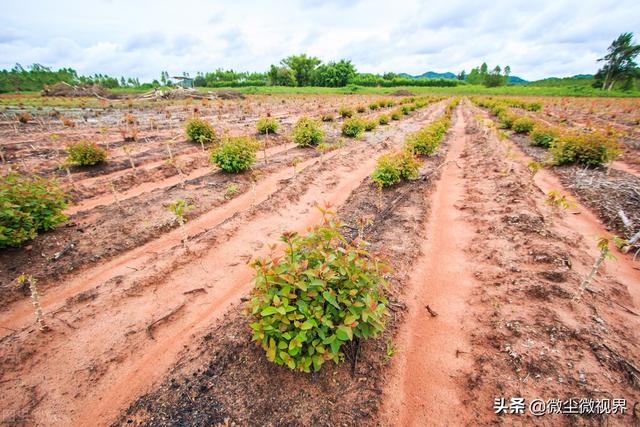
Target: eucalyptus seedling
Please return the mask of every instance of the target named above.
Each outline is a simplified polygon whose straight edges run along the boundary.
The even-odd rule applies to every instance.
[[[28,284],[31,293],[31,297],[32,303],[34,307],[37,327],[40,331],[45,332],[49,330],[49,328],[44,321],[44,318],[40,302],[40,298],[37,285],[37,279],[33,276],[22,273],[16,280],[17,284],[21,286],[26,283]]]
[[[293,168],[293,177],[295,180],[297,169],[297,165],[301,163],[302,162],[301,159],[296,157],[290,163]]]
[[[177,222],[178,222],[181,235],[182,242],[184,249],[188,251],[187,240],[187,235],[185,227],[185,215],[187,211],[195,207],[183,199],[178,199],[170,204],[168,207],[169,211],[173,213]]]
[[[597,242],[597,247],[599,251],[599,254],[594,263],[591,269],[580,285],[578,299],[581,298],[584,291],[589,285],[603,262],[607,259],[615,260],[616,258],[609,247],[610,241],[607,237],[600,237]],[[620,248],[626,244],[625,240],[614,235],[613,241],[616,246]]]
[[[567,195],[562,193],[557,190],[552,190],[547,193],[546,204],[552,207],[552,208],[557,214],[560,210],[564,210],[575,207],[575,205]]]
[[[129,145],[127,144],[123,146],[124,153],[125,152],[126,153],[131,166],[135,176],[136,173],[136,169],[132,154],[133,154],[133,148]]]
[[[256,197],[256,192],[257,182],[258,180],[261,175],[261,173],[257,171],[252,171],[249,177],[251,184],[252,197],[252,201],[251,205],[253,206],[255,205]]]

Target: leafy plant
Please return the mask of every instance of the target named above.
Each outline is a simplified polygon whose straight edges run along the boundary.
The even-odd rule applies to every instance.
[[[341,106],[343,107],[340,107],[338,112],[341,117],[344,118],[351,118],[354,114],[354,113],[353,109],[350,108],[345,106]]]
[[[299,146],[316,146],[324,141],[324,132],[317,121],[306,117],[299,119],[293,130],[293,141]]]
[[[533,130],[535,124],[533,120],[527,117],[523,116],[515,120],[512,124],[512,128],[515,133],[528,134]]]
[[[549,148],[552,144],[560,135],[560,131],[556,128],[539,124],[537,124],[529,134],[531,139],[531,145]]]
[[[408,135],[405,141],[407,148],[416,154],[423,155],[431,155],[436,151],[447,130],[450,125],[450,120],[446,117],[442,117],[416,132]]]
[[[503,111],[498,114],[498,118],[502,124],[504,128],[509,129],[511,129],[513,124],[517,118],[518,117],[508,111],[504,110],[506,111]]]
[[[238,136],[236,137],[228,137],[218,146],[212,150],[210,157],[211,162],[221,168],[224,172],[237,173],[248,169],[256,161],[256,154],[260,146],[254,139],[246,136]]]
[[[14,173],[10,173],[6,176],[0,178],[0,248],[13,247],[19,246],[27,240],[35,238],[39,231],[50,230],[68,218],[61,213],[66,206],[65,195],[55,182],[37,176],[29,177]]]
[[[195,207],[183,199],[178,199],[171,203],[170,203],[168,207],[169,211],[173,213],[179,225],[183,247],[188,250],[187,243],[187,234],[184,226],[185,224],[185,215],[187,211]]]
[[[213,142],[216,138],[216,134],[211,124],[207,120],[197,117],[193,117],[188,120],[186,126],[186,134],[190,141],[198,142],[203,145]]]
[[[389,116],[385,114],[380,114],[382,115],[378,116],[378,123],[381,125],[388,125],[390,121],[390,117]]]
[[[94,142],[84,140],[79,142],[70,144],[67,147],[67,163],[76,166],[90,166],[102,163],[107,159],[107,151],[100,147]]]
[[[231,184],[226,188],[224,196],[225,199],[230,199],[234,197],[239,191],[239,186],[235,184]]]
[[[335,116],[331,113],[321,114],[321,121],[326,122],[331,122],[335,120]]]
[[[400,119],[403,113],[402,112],[402,111],[395,109],[397,110],[392,111],[390,115],[391,119],[396,121]]]
[[[331,212],[323,210],[323,221],[304,236],[292,232],[283,234],[281,238],[286,247],[282,256],[271,255],[253,261],[252,266],[256,271],[255,286],[246,308],[251,317],[252,340],[258,343],[265,351],[269,362],[306,372],[318,371],[326,361],[338,363],[344,359],[342,348],[345,343],[354,339],[365,339],[375,336],[384,329],[384,317],[388,314],[384,292],[386,284],[384,276],[390,270],[380,259],[364,250],[362,246],[353,246],[340,232],[340,223],[331,217]]]
[[[552,190],[547,193],[546,204],[550,206],[556,210],[563,209],[563,210],[575,207],[575,204],[571,200],[566,194],[562,194],[559,190]]]
[[[371,131],[373,131],[378,125],[378,121],[374,119],[369,119],[364,121],[364,130],[368,132]]]
[[[365,128],[365,122],[361,118],[357,117],[353,117],[345,120],[342,126],[342,135],[352,138],[356,138],[361,135]]]
[[[261,134],[271,134],[276,133],[279,126],[278,122],[275,118],[267,117],[263,117],[258,120],[256,125],[257,131]]]
[[[414,178],[418,175],[418,171],[420,163],[412,153],[406,150],[402,150],[385,154],[379,157],[374,171],[371,176],[372,180],[381,188],[390,186],[400,182],[403,179],[408,180]]]
[[[369,109],[373,111],[374,111],[380,108],[380,106],[378,102],[373,102],[369,104]]]
[[[616,158],[621,152],[619,145],[615,139],[603,133],[597,132],[586,133],[574,132],[562,134],[559,139],[553,143],[550,149],[552,155],[557,164],[577,163],[589,166],[598,166],[608,163]]]

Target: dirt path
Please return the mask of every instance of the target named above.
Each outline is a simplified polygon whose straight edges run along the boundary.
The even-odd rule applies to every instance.
[[[450,146],[441,177],[431,198],[431,209],[425,232],[426,236],[421,249],[422,254],[416,266],[407,289],[408,314],[397,338],[398,355],[388,376],[389,385],[386,394],[383,416],[386,423],[403,426],[432,424],[436,420],[448,420],[449,425],[459,425],[462,421],[460,408],[462,403],[453,377],[459,370],[468,365],[463,358],[458,358],[458,351],[467,351],[465,332],[459,327],[465,314],[465,301],[473,283],[473,271],[465,260],[465,248],[471,238],[472,230],[461,217],[462,213],[457,207],[464,190],[464,160],[461,156],[466,142],[465,128],[466,124],[460,108],[450,138]],[[434,318],[427,309],[427,304],[438,316]]]
[[[190,223],[190,233],[195,233],[190,244],[191,254],[186,254],[179,248],[179,234],[174,232],[119,259],[82,274],[57,294],[55,299],[43,298],[54,331],[42,337],[27,327],[3,340],[4,370],[10,365],[22,381],[6,385],[2,406],[12,408],[28,407],[35,393],[40,404],[32,413],[35,421],[50,424],[105,424],[128,403],[161,377],[174,362],[179,351],[219,317],[250,288],[251,271],[245,263],[252,257],[267,250],[262,244],[263,240],[272,241],[284,230],[302,231],[320,218],[312,204],[325,201],[340,205],[371,171],[378,153],[389,145],[400,145],[406,132],[414,130],[443,109],[441,104],[385,129],[366,142],[352,145],[345,150],[329,154],[321,164],[316,160],[293,180],[290,175],[284,184],[280,173],[268,179],[255,207],[247,210],[248,197],[234,199],[236,213],[232,215],[229,206]],[[20,316],[16,311],[1,320],[1,324],[18,326],[29,320],[27,305]]]
[[[552,188],[562,188],[551,173],[538,173],[534,182],[526,170],[527,158],[514,161],[508,141],[500,141],[492,130],[479,130],[470,104],[464,102],[451,136],[448,157],[435,191],[430,199],[431,207],[425,231],[426,239],[403,298],[409,310],[395,341],[398,350],[387,376],[381,415],[383,425],[481,425],[518,422],[511,414],[496,415],[491,407],[495,397],[524,397],[528,403],[535,398],[626,397],[631,407],[638,399],[637,387],[640,372],[630,366],[640,353],[637,330],[640,323],[637,297],[640,274],[624,255],[602,267],[585,296],[580,301],[573,298],[596,257],[595,239],[605,229],[585,207],[578,206],[579,215],[561,218],[546,205],[544,193]],[[534,418],[528,415],[523,419],[542,425],[596,425],[598,418],[562,416]],[[627,424],[618,415],[608,419],[615,425]]]

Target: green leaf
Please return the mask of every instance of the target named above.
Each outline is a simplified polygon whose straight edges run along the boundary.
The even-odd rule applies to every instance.
[[[264,308],[260,314],[264,317],[272,315],[278,313],[278,309],[275,307],[269,306],[265,308]]]
[[[336,335],[340,340],[345,341],[350,340],[354,337],[353,336],[352,328],[345,326],[339,326],[336,331]]]

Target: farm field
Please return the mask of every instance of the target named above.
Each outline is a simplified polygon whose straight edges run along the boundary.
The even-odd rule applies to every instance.
[[[36,176],[57,182],[67,200],[66,221],[13,247],[0,248],[0,405],[3,423],[19,425],[514,425],[635,425],[640,415],[640,139],[638,98],[586,98],[430,92],[403,93],[243,93],[223,90],[224,96],[200,99],[130,100],[0,95],[0,175]],[[276,318],[307,331],[326,319],[318,315],[304,323],[285,317],[296,296],[288,289],[283,298],[269,294],[272,307],[252,311],[261,285],[281,273],[285,282],[313,281],[307,261],[294,262],[294,238],[328,230],[341,234],[322,247],[328,263],[348,252],[350,262],[364,253],[377,273],[352,274],[354,283],[379,276],[385,297],[343,314],[345,337],[315,342],[305,366],[295,345],[257,344],[256,336],[274,332],[253,322]],[[616,399],[617,410],[605,414],[497,414],[496,399],[544,399]],[[248,169],[234,174],[210,163],[219,147],[230,141],[255,141],[253,162]],[[67,146],[89,140],[108,153],[105,162],[92,166],[70,165]],[[217,138],[190,142],[184,130],[196,118],[211,124]],[[324,133],[324,142],[300,145],[297,135],[307,117]],[[381,314],[385,326],[367,339],[357,327],[368,322],[362,310]],[[32,298],[36,280],[39,302],[47,331],[39,330]],[[267,259],[283,263],[291,257],[292,271],[266,270]],[[278,130],[258,134],[256,125],[272,118]],[[323,294],[325,307],[347,306],[346,300]],[[544,130],[547,146],[536,139]],[[340,351],[328,350],[339,339]],[[378,257],[390,268],[378,267]]]

